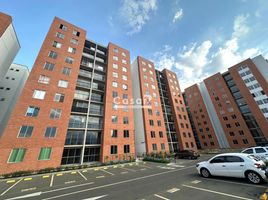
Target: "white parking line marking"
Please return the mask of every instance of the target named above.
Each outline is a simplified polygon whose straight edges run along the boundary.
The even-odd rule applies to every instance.
[[[34,188],[22,189],[21,192],[31,191],[37,189],[36,187],[32,187]]]
[[[54,186],[53,185],[54,178],[54,174],[52,174],[50,183],[50,187]]]
[[[94,184],[94,182],[90,182],[88,183],[82,184],[71,186],[61,188],[52,190],[50,190],[42,192],[43,193],[49,193],[63,190],[71,188],[80,187],[81,186]]]
[[[123,167],[119,167],[128,171],[135,172],[137,171],[135,170]]]
[[[82,200],[96,200],[107,196],[109,195],[103,195],[101,196],[93,197],[85,199]]]
[[[195,180],[190,183],[197,184],[201,182],[202,181],[196,180]]]
[[[202,188],[192,186],[186,185],[181,185],[188,188],[190,188],[198,190],[212,193],[221,195],[235,198],[239,199],[248,200],[254,200],[252,199],[251,199],[243,197],[230,194],[219,192],[215,191]]]
[[[168,193],[172,193],[176,192],[180,190],[179,188],[174,188],[167,190]]]
[[[207,181],[212,181],[221,182],[234,184],[246,186],[251,187],[266,188],[267,188],[267,186],[257,185],[249,184],[245,183],[235,182],[223,180],[212,178],[214,179],[203,179]]]
[[[140,167],[144,167],[149,169],[153,169],[154,168],[144,165],[137,165]]]
[[[74,180],[70,181],[65,182],[65,184],[69,184],[77,182]]]
[[[36,196],[40,196],[42,192],[35,192],[37,193],[26,194],[28,195],[19,196],[12,198],[7,199],[9,200],[22,199],[23,199]]]
[[[86,189],[82,189],[78,191],[67,193],[64,194],[51,197],[45,198],[43,200],[55,199],[58,198],[72,195],[85,192],[94,190],[102,188],[110,187],[116,185],[118,185],[126,183],[133,182],[135,181],[144,179],[161,175],[165,174],[172,173],[180,171],[187,169],[193,168],[196,166],[194,165],[183,168],[181,168],[171,171],[167,171],[161,172],[154,174],[144,176],[135,178],[122,181],[112,183],[104,185],[98,186],[91,188]],[[48,193],[52,191],[46,191],[48,192],[42,192],[44,193]],[[76,185],[76,187],[82,186],[80,185]]]
[[[106,173],[112,175],[116,175],[112,173],[103,169],[100,170]]]
[[[143,168],[139,170],[143,171],[148,169]]]
[[[121,172],[121,174],[125,174],[129,172],[125,171],[123,172]]]
[[[169,199],[164,197],[157,194],[154,194],[154,196],[158,197],[158,198],[166,200],[171,200]]]
[[[20,180],[16,182],[2,193],[0,196],[3,196],[5,194],[14,187],[20,182],[24,179],[20,179]]]
[[[78,172],[82,177],[83,178],[86,180],[88,180],[79,170]]]
[[[106,176],[98,176],[95,178],[104,178]]]

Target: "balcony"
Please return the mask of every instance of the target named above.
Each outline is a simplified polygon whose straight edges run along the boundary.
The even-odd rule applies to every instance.
[[[86,127],[86,123],[84,122],[69,122],[69,123],[68,127],[71,128],[85,128]]]
[[[81,76],[89,78],[92,78],[92,73],[88,71],[81,69],[80,68],[79,75]]]
[[[91,97],[91,101],[99,102],[103,103],[104,98],[103,95],[94,93],[92,93]]]
[[[94,74],[94,79],[97,80],[101,81],[105,81],[105,76],[98,74]]]
[[[91,86],[90,82],[84,80],[78,79],[76,85],[80,87],[87,88],[89,89]]]
[[[79,107],[73,106],[71,111],[74,112],[76,112],[87,113],[88,109],[89,108],[83,107]]]
[[[102,116],[103,114],[103,109],[102,108],[100,109],[96,109],[91,107],[89,113],[90,114],[94,115],[98,115]]]

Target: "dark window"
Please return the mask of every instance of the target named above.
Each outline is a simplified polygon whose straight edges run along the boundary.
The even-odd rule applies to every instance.
[[[110,153],[113,154],[117,154],[117,145],[111,145],[111,149]]]
[[[210,163],[224,163],[225,161],[225,157],[223,156],[219,156],[215,158],[210,161]]]
[[[123,124],[129,124],[129,120],[128,117],[123,117]]]
[[[228,162],[243,162],[245,161],[241,158],[237,156],[227,156],[225,158],[227,163]]]
[[[265,149],[261,148],[256,148],[255,151],[257,153],[265,153],[266,152]]]
[[[37,117],[40,109],[39,107],[31,106],[29,106],[26,112],[26,116],[33,117]]]
[[[124,153],[130,153],[130,145],[124,145]]]
[[[159,120],[157,120],[157,125],[160,126],[161,126],[161,121]]]
[[[148,109],[148,114],[150,115],[154,114],[152,112],[152,109]]]
[[[154,126],[154,121],[153,120],[149,120],[149,122],[150,126]]]
[[[46,138],[50,138],[55,137],[57,128],[55,127],[47,127],[45,132],[45,136]]]
[[[253,149],[249,149],[242,151],[242,153],[251,154],[253,154]]]
[[[129,130],[124,130],[124,138],[129,138]]]
[[[18,136],[19,137],[24,137],[22,138],[31,137],[33,129],[33,126],[21,126]]]
[[[162,138],[163,138],[163,132],[161,131],[159,131],[159,137]]]
[[[117,135],[118,131],[116,130],[111,130],[111,137],[116,138],[117,138]]]

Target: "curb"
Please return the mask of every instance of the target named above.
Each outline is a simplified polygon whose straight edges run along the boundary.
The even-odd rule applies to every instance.
[[[267,200],[268,198],[268,194],[267,196],[268,190],[267,188],[264,193],[258,198],[261,200]]]

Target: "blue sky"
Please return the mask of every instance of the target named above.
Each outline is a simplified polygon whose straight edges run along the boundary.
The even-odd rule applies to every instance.
[[[87,38],[105,45],[110,41],[130,50],[132,61],[138,55],[153,60],[156,66],[161,69],[165,67],[174,70],[177,74],[182,88],[189,86],[219,71],[223,72],[229,67],[244,59],[262,54],[268,59],[268,0],[204,0],[200,1],[194,0],[82,0],[66,0],[62,1],[48,0],[44,1],[28,0],[0,0],[0,11],[11,15],[21,46],[20,50],[15,60],[16,63],[25,64],[31,69],[45,36],[54,17],[57,16],[87,30]]]

